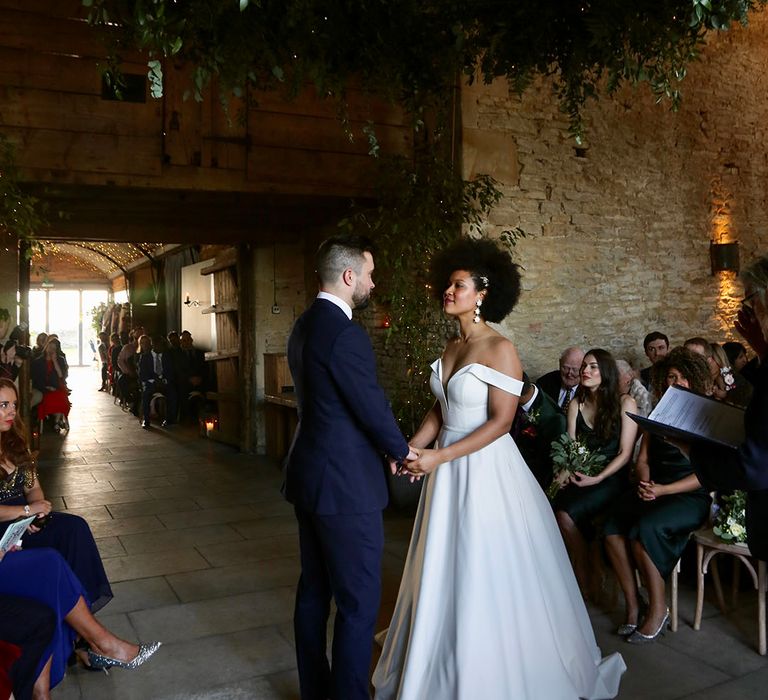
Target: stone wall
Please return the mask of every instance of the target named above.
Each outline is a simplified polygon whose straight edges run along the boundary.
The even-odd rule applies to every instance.
[[[675,345],[696,334],[721,342],[731,337],[730,326],[743,290],[732,273],[710,274],[709,241],[740,242],[742,266],[768,245],[766,187],[768,172],[768,79],[764,73],[768,50],[768,12],[754,15],[749,26],[710,36],[701,61],[691,65],[682,86],[684,103],[676,114],[670,111],[668,103],[657,104],[647,87],[621,89],[614,97],[591,102],[585,111],[587,139],[580,147],[568,135],[568,125],[546,80],[539,80],[518,98],[503,81],[463,89],[462,104],[465,177],[487,171],[503,182],[504,198],[487,222],[489,235],[517,225],[531,235],[517,244],[516,257],[524,268],[524,292],[518,307],[501,328],[517,343],[527,370],[534,377],[555,367],[561,349],[571,344],[602,346],[642,367],[647,363],[642,353],[641,340],[649,330],[663,330]],[[499,150],[508,162],[499,165]]]

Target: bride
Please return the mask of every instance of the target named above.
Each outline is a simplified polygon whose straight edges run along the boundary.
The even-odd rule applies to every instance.
[[[520,294],[520,273],[505,251],[490,240],[462,239],[434,259],[432,286],[446,313],[459,321],[460,335],[448,343],[442,357],[432,365],[431,388],[437,399],[410,444],[420,457],[406,466],[411,475],[426,476],[396,605],[373,681],[377,700],[483,699],[488,700],[615,698],[625,665],[619,653],[602,659],[564,546],[549,503],[519,453],[509,433],[522,385],[522,367],[514,345],[485,323],[501,321],[513,308]]]

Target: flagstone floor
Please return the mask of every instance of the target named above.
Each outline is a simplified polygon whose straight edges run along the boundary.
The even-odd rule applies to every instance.
[[[138,421],[113,404],[112,396],[97,392],[98,374],[90,368],[72,370],[73,404],[69,435],[43,434],[39,471],[44,489],[56,509],[78,513],[90,521],[116,596],[99,615],[102,622],[125,639],[164,642],[156,657],[135,672],[113,670],[108,676],[74,668],[53,692],[54,700],[203,700],[296,700],[298,695],[291,624],[294,588],[299,573],[297,536],[292,511],[278,493],[281,480],[278,464],[263,457],[242,455],[227,447],[198,437],[192,428],[141,430]],[[701,631],[692,630],[695,591],[684,575],[681,585],[681,628],[653,645],[632,648],[612,634],[621,612],[590,609],[591,617],[603,654],[621,650],[628,666],[619,697],[625,700],[702,698],[720,700],[768,697],[768,661],[756,653],[756,597],[751,590],[742,593],[739,609],[725,617],[708,601]],[[409,536],[413,513],[389,512],[385,515],[387,539],[383,566],[384,594],[379,620],[384,627],[394,604]]]

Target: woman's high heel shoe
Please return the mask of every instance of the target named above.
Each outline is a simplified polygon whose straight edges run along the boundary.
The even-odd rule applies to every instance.
[[[638,629],[638,623],[623,623],[617,627],[616,632],[617,636],[627,637],[633,634]],[[647,606],[643,598],[639,598],[637,615],[639,620],[644,616],[647,609]]]
[[[88,659],[90,666],[94,669],[107,671],[109,668],[114,667],[132,670],[138,667],[147,661],[157,650],[161,646],[161,642],[152,642],[152,643],[140,645],[137,655],[130,661],[126,662],[99,654],[90,649],[88,652]]]
[[[650,635],[646,635],[636,630],[631,635],[625,638],[627,642],[633,644],[645,644],[653,642],[662,634],[664,634],[669,623],[669,610],[667,610],[663,619],[654,634]]]

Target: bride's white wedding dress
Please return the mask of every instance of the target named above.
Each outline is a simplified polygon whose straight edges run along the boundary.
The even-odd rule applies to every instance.
[[[393,618],[373,678],[377,700],[568,700],[615,698],[625,665],[619,653],[602,659],[587,613],[549,502],[526,465],[511,437],[506,435],[477,452],[439,466],[424,484]],[[441,360],[432,364],[431,388],[442,408],[443,424],[437,443],[443,447],[464,437],[487,420],[489,385],[519,396],[523,383],[477,362],[459,369],[450,379],[444,392]]]

